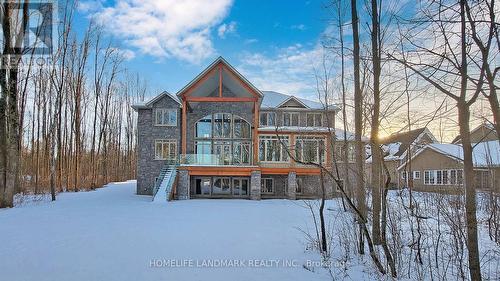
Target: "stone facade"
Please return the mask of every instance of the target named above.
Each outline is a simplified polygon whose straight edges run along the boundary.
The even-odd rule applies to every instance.
[[[288,177],[288,183],[286,195],[288,199],[295,200],[296,198],[297,181],[296,174],[295,172],[289,172]]]
[[[179,200],[185,200],[190,199],[190,179],[189,174],[187,170],[182,170],[181,168],[178,173],[177,198]]]
[[[138,133],[138,144],[137,189],[137,194],[144,195],[151,195],[155,181],[166,161],[162,160],[155,160],[155,148],[154,146],[155,140],[166,139],[173,139],[177,140],[178,153],[180,151],[181,121],[181,113],[179,103],[167,95],[165,95],[153,104],[151,108],[138,109],[138,123],[137,127]],[[154,126],[154,113],[157,108],[177,109],[177,126]]]
[[[261,172],[259,171],[253,171],[252,173],[251,171],[250,188],[250,198],[253,200],[260,200],[261,198]]]

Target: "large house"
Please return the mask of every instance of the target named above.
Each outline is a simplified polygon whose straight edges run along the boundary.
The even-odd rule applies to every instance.
[[[270,91],[262,91],[254,86],[221,56],[211,64],[175,95],[164,92],[147,102],[132,106],[138,113],[138,164],[137,193],[164,196],[164,192],[177,199],[202,198],[249,198],[253,199],[276,198],[311,198],[320,196],[320,168],[310,165],[304,165],[297,162],[321,162],[328,167],[332,167],[335,135],[334,123],[338,106],[325,106],[318,102]],[[333,184],[327,184],[327,192],[330,196],[334,193]]]

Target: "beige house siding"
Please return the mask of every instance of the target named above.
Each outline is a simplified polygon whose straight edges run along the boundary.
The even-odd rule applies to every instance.
[[[430,149],[426,149],[417,156],[411,161],[411,171],[420,171],[420,179],[413,179],[413,189],[419,191],[456,191],[461,190],[462,185],[425,184],[425,170],[462,170],[463,166],[461,162]],[[492,187],[496,190],[500,191],[499,185],[500,183],[500,167],[490,168],[475,168],[475,184],[477,189],[488,189]],[[401,175],[405,168],[401,168],[400,171],[400,179],[402,178]]]

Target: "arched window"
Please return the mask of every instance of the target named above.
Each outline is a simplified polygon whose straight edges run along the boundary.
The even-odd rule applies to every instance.
[[[207,155],[209,154],[216,155],[220,162],[219,163],[225,165],[249,165],[251,157],[251,127],[249,123],[238,115],[227,113],[215,113],[201,118],[195,125],[195,154],[202,155]]]

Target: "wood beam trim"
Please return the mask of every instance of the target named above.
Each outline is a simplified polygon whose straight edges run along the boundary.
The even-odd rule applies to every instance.
[[[255,100],[254,103],[254,120],[253,143],[253,151],[254,159],[253,163],[256,164],[258,163],[258,137],[259,117],[259,107],[257,102]]]
[[[224,69],[228,71],[228,73],[240,83],[245,89],[251,93],[254,97],[259,98],[260,96],[256,91],[248,86],[246,82],[242,81],[242,80],[237,74],[233,72],[230,68],[223,66]]]
[[[186,97],[190,95],[197,87],[211,76],[216,69],[217,68],[214,68],[209,71],[197,81],[187,89],[185,91],[181,96]]]
[[[222,98],[222,65],[219,65],[219,97]]]
[[[184,100],[183,99],[182,116],[182,154],[186,154],[187,152],[187,139],[186,141],[187,135],[187,102]]]

